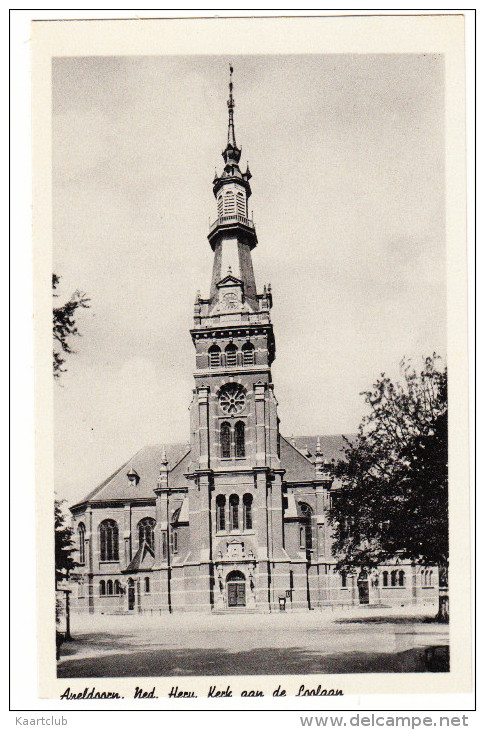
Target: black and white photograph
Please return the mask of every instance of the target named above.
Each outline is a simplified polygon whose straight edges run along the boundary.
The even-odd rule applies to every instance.
[[[41,639],[54,654],[56,696],[65,699],[132,677],[140,697],[198,697],[192,681],[206,677],[205,697],[232,697],[229,678],[236,678],[245,696],[265,696],[290,681],[288,695],[338,697],[364,678],[397,693],[445,683],[440,691],[467,691],[469,638],[467,545],[453,542],[453,534],[468,532],[468,481],[449,466],[459,443],[466,444],[467,403],[458,398],[457,341],[449,335],[464,310],[452,307],[457,291],[450,284],[450,263],[465,256],[465,228],[449,229],[453,204],[449,184],[449,65],[445,49],[430,41],[426,50],[341,50],[330,44],[307,52],[288,41],[286,53],[263,43],[259,52],[241,50],[238,19],[204,21],[216,44],[183,52],[152,48],[105,52],[53,52],[49,63],[51,250],[37,285],[51,305],[53,345],[50,363],[52,484],[41,485],[43,510],[51,503],[51,582],[44,585],[43,605],[56,630]],[[449,640],[454,617],[460,616],[461,650]],[[448,29],[460,52],[460,19]],[[186,19],[187,44],[195,27]],[[272,20],[271,34],[279,36],[278,21]]]

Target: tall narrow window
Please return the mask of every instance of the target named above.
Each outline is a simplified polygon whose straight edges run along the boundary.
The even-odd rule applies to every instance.
[[[229,499],[230,530],[239,530],[239,497],[236,495],[231,495]]]
[[[218,197],[217,202],[217,207],[218,217],[221,217],[223,214],[223,197],[221,193]]]
[[[221,352],[220,348],[216,345],[212,345],[208,350],[209,356],[209,364],[210,368],[215,368],[220,367],[221,363]]]
[[[313,511],[309,505],[305,503],[299,503],[300,511],[300,521],[301,525],[300,534],[300,548],[308,551],[313,549],[312,520]]]
[[[121,595],[122,593],[121,585],[119,580],[115,580],[114,585],[114,591],[115,595]]]
[[[105,581],[103,580],[101,580],[99,586],[99,592],[101,596],[104,596],[106,593],[106,588]]]
[[[163,531],[162,534],[162,560],[165,561],[167,560],[168,552],[168,550],[167,531]]]
[[[216,531],[218,532],[225,531],[226,527],[225,513],[226,499],[225,495],[219,494],[216,499]]]
[[[107,595],[112,596],[113,594],[113,582],[111,579],[107,581],[106,587],[106,591]]]
[[[252,515],[252,506],[253,498],[251,494],[246,493],[243,497],[243,524],[244,530],[251,530],[253,526]]]
[[[393,570],[391,573],[391,586],[394,587],[396,586],[396,579],[397,571]]]
[[[78,527],[78,533],[79,555],[79,564],[84,565],[86,561],[85,560],[86,557],[85,552],[85,534],[86,532],[84,523],[81,522]]]
[[[242,357],[244,366],[253,365],[255,360],[255,352],[254,347],[251,342],[246,342],[242,348]]]
[[[237,347],[233,343],[229,343],[225,349],[225,356],[226,366],[232,367],[237,365]]]
[[[347,586],[347,574],[344,570],[341,574],[341,584],[342,588],[346,588]]]
[[[405,584],[405,573],[402,569],[399,573],[398,580],[399,586],[403,587]]]
[[[115,561],[119,560],[118,531],[117,523],[113,520],[107,519],[100,524],[100,561]]]
[[[388,571],[384,571],[382,575],[382,583],[383,587],[388,587]]]
[[[223,422],[220,428],[221,450],[221,458],[231,458],[231,428],[229,422]]]
[[[149,577],[145,577],[145,593],[150,593],[150,579]]]
[[[241,458],[245,457],[246,453],[245,446],[245,425],[243,421],[238,421],[235,425],[235,454],[236,458]]]
[[[153,518],[147,517],[141,520],[138,524],[138,541],[139,547],[145,542],[149,546],[152,551],[154,550],[154,531],[156,522]]]

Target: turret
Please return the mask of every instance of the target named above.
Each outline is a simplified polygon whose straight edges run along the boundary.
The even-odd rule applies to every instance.
[[[225,164],[221,176],[216,174],[213,183],[213,192],[217,202],[217,219],[211,224],[208,238],[214,252],[221,236],[233,232],[237,226],[239,237],[245,241],[251,250],[257,245],[257,239],[253,222],[249,217],[248,202],[251,192],[249,181],[252,176],[247,165],[246,172],[242,172],[239,166],[241,151],[236,142],[234,123],[234,112],[233,83],[232,79],[233,67],[230,65],[229,97],[227,102],[228,110],[228,126],[227,143],[222,155]]]
[[[160,465],[160,471],[158,481],[157,483],[158,489],[168,489],[168,462],[165,447],[163,447],[162,455]]]

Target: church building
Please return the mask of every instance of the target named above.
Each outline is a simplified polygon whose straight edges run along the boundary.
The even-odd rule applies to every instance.
[[[195,351],[194,387],[190,409],[190,441],[188,445],[146,446],[71,509],[79,563],[72,603],[74,610],[105,613],[198,611],[203,612],[305,610],[337,605],[380,602],[388,604],[437,599],[437,574],[398,561],[370,574],[345,575],[335,571],[336,559],[332,553],[332,532],[328,516],[333,493],[339,486],[332,476],[331,461],[339,458],[344,438],[329,436],[287,439],[280,433],[277,402],[270,368],[275,358],[275,337],[271,320],[272,294],[270,285],[257,289],[251,255],[259,240],[248,211],[251,172],[240,168],[241,151],[235,139],[232,68],[228,103],[228,130],[223,172],[212,181],[217,213],[207,235],[214,256],[210,292],[206,298],[196,295],[191,335]]]

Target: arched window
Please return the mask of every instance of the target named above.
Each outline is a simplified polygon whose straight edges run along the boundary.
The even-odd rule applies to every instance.
[[[396,586],[396,581],[397,571],[395,570],[394,569],[391,573],[391,586],[394,587]]]
[[[254,347],[251,342],[246,342],[242,347],[242,353],[243,365],[245,366],[249,365],[253,365],[255,360],[255,352]]]
[[[231,428],[229,422],[222,422],[220,429],[221,451],[221,458],[231,458]]]
[[[84,523],[80,522],[78,526],[78,533],[79,555],[79,563],[84,566],[85,563],[85,534],[86,532]]]
[[[138,524],[138,541],[139,547],[145,542],[149,546],[152,551],[154,550],[154,532],[156,521],[150,517],[146,517],[141,520]]]
[[[246,456],[245,447],[245,425],[243,421],[238,421],[235,425],[235,454],[236,458],[242,458]]]
[[[229,499],[229,514],[230,530],[239,530],[239,496],[232,494]]]
[[[251,530],[253,526],[252,519],[252,506],[253,498],[251,494],[247,493],[243,495],[243,530]]]
[[[341,574],[341,584],[342,588],[346,588],[347,586],[347,574],[344,570]]]
[[[224,215],[234,215],[236,211],[235,204],[235,200],[234,193],[231,189],[225,193],[224,198]]]
[[[106,593],[106,585],[104,580],[101,580],[99,586],[99,592],[101,596],[104,596]]]
[[[122,594],[122,590],[121,585],[119,580],[115,580],[114,585],[114,591],[115,595],[120,595]]]
[[[216,368],[221,366],[221,352],[220,348],[216,345],[212,345],[208,350],[209,356],[209,364],[210,368]]]
[[[382,579],[383,581],[382,583],[383,587],[388,587],[388,571],[384,571],[382,575]]]
[[[106,587],[106,594],[110,596],[114,595],[113,594],[113,582],[110,578],[107,582]]]
[[[216,531],[218,532],[225,531],[226,527],[225,513],[226,499],[225,495],[219,494],[216,499]]]
[[[302,502],[299,503],[300,513],[300,549],[311,550],[313,549],[312,523],[311,525],[313,510],[308,504]]]
[[[402,570],[400,570],[398,576],[398,580],[399,586],[403,587],[405,584],[405,572]]]
[[[428,585],[431,586],[432,586],[433,582],[432,578],[433,574],[433,572],[431,569],[429,572],[428,581]]]
[[[246,217],[246,204],[245,197],[242,191],[238,191],[236,196],[237,208],[237,213],[245,217]]]
[[[100,561],[115,561],[119,560],[118,533],[118,528],[117,524],[114,520],[106,519],[100,525]]]
[[[231,367],[237,365],[237,347],[233,343],[229,343],[225,349],[225,358],[226,366]]]

